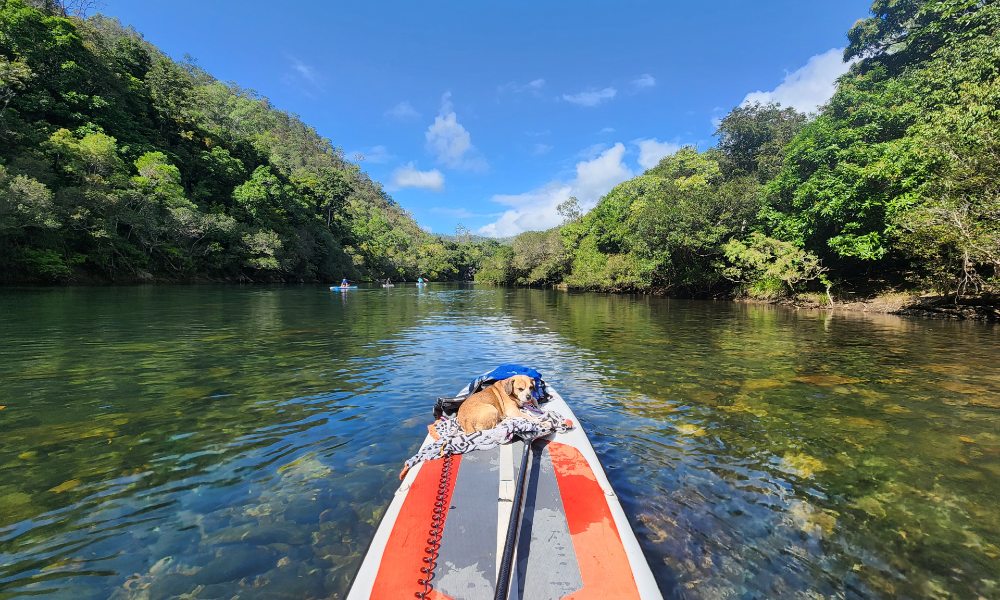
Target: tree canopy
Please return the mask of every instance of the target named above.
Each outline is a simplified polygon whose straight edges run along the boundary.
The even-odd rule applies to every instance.
[[[858,22],[849,32],[845,59],[852,61],[850,71],[839,79],[835,94],[813,117],[776,105],[749,104],[736,107],[719,123],[717,147],[702,151],[686,146],[643,174],[614,188],[588,213],[561,226],[564,249],[562,283],[585,289],[653,291],[701,295],[740,293],[770,297],[808,288],[868,284],[932,287],[947,294],[1000,292],[1000,202],[995,175],[1000,164],[1000,4],[973,0],[875,0],[870,18]],[[506,283],[516,283],[519,272],[530,271],[516,239],[512,261],[520,270],[507,271]],[[491,278],[506,272],[493,268]]]
[[[427,234],[385,191],[316,131],[252,91],[218,81],[191,62],[176,62],[117,21],[97,15],[86,19],[66,16],[67,12],[83,13],[87,7],[68,2],[0,0],[0,278],[11,281],[194,279],[198,278],[264,281],[332,280],[341,278],[426,277],[446,279],[469,276],[476,253],[459,249],[463,244]]]
[[[995,174],[1000,166],[1000,4],[978,0],[874,0],[870,16],[851,27],[844,57],[852,62],[831,99],[812,116],[771,103],[736,106],[719,124],[716,148],[682,148],[644,173],[615,187],[584,215],[573,197],[558,206],[564,223],[549,231],[523,233],[508,243],[429,235],[376,183],[316,131],[252,91],[218,81],[190,61],[176,62],[113,19],[68,17],[67,12],[85,12],[86,5],[46,0],[0,0],[0,277],[7,281],[198,279],[296,281],[350,278],[464,278],[509,285],[563,285],[583,289],[660,292],[686,295],[785,294],[811,287],[846,286],[877,280],[883,285],[929,286],[946,293],[995,293],[1000,285],[1000,203]]]

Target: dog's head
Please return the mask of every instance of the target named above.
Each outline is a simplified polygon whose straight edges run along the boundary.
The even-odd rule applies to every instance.
[[[503,381],[503,386],[504,390],[508,396],[514,398],[519,407],[534,404],[533,393],[535,385],[533,378],[523,375],[516,375]]]

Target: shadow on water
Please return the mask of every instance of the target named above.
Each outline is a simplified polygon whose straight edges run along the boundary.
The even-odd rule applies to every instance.
[[[318,288],[204,287],[0,290],[0,517],[0,598],[33,595],[82,598],[226,597],[239,594],[302,598],[342,597],[398,482],[394,474],[421,441],[433,397],[461,388],[470,377],[505,361],[533,363],[564,393],[587,428],[666,594],[678,597],[876,596],[999,595],[1000,521],[994,502],[1000,491],[1000,390],[998,328],[979,325],[839,315],[733,304],[519,290],[448,287],[372,289],[337,295]]]

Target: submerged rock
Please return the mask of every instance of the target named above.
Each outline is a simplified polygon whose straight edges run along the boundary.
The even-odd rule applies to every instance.
[[[316,599],[329,597],[324,584],[324,571],[320,569],[298,569],[293,564],[263,574],[258,582],[264,585],[254,591],[254,598],[266,598],[296,600]]]
[[[81,484],[81,481],[78,479],[71,479],[47,490],[54,493],[62,493],[73,490]]]
[[[276,557],[272,551],[266,548],[258,547],[225,547],[220,550],[218,556],[206,564],[194,577],[197,583],[205,585],[238,580],[242,578],[259,574],[271,568],[276,563]]]
[[[281,475],[282,484],[286,485],[290,483],[296,482],[300,483],[318,479],[324,479],[332,475],[333,470],[312,454],[308,454],[278,468],[278,471]]]
[[[320,522],[320,515],[322,511],[322,505],[314,500],[304,499],[298,499],[289,503],[284,512],[284,516],[286,520],[301,524],[314,524]]]
[[[193,590],[199,584],[193,577],[177,573],[170,573],[154,579],[146,590],[149,600],[163,600],[180,596]]]
[[[804,478],[812,477],[816,473],[826,469],[825,464],[820,460],[812,456],[799,452],[788,452],[782,458],[779,468],[783,471]]]
[[[286,544],[293,545],[302,544],[308,542],[308,536],[297,525],[281,524],[271,524],[259,525],[251,523],[238,526],[226,528],[214,533],[205,540],[206,545],[259,545],[266,546],[276,544]]]
[[[266,525],[251,528],[241,535],[240,540],[244,543],[261,545],[282,544],[296,545],[303,544],[308,542],[308,535],[299,528],[276,525]]]

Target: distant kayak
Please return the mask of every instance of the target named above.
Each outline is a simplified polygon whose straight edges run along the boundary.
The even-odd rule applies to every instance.
[[[355,285],[351,285],[353,286],[345,286],[347,287],[339,286],[331,286],[330,289],[332,291],[342,291],[357,290],[359,286]]]
[[[382,287],[385,288],[391,288],[396,286],[393,284],[382,284]]]

